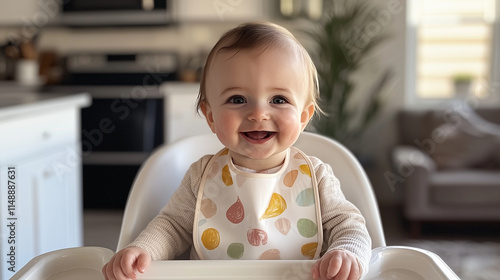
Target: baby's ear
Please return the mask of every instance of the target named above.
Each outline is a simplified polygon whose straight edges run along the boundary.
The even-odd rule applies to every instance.
[[[311,104],[305,106],[304,109],[301,114],[301,127],[303,131],[311,119],[314,114],[315,108],[314,104],[313,103],[309,103]]]
[[[215,133],[215,128],[213,114],[209,105],[206,101],[205,101],[200,104],[200,108],[202,112],[205,117],[206,121],[213,133]]]

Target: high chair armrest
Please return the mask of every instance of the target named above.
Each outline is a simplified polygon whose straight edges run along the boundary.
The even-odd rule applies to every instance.
[[[428,279],[439,280],[461,280],[439,256],[429,251],[417,248],[404,246],[387,246],[373,249],[368,273],[363,280],[398,279],[424,280]]]
[[[66,279],[74,279],[99,280],[104,279],[101,272],[101,268],[110,260],[115,253],[109,249],[101,247],[78,247],[74,248],[62,249],[45,253],[32,259],[15,274],[9,279],[14,280],[36,280],[43,279],[47,280]]]

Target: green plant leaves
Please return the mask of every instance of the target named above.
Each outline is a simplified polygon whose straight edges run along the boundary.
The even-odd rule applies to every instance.
[[[383,71],[370,89],[360,98],[354,98],[356,86],[352,80],[352,76],[363,64],[366,58],[388,38],[382,27],[376,28],[378,10],[370,5],[369,1],[338,1],[332,0],[324,18],[319,21],[316,29],[305,32],[315,42],[315,49],[311,53],[318,71],[321,109],[327,114],[315,119],[312,124],[315,131],[319,133],[335,139],[349,147],[378,115],[383,105],[382,91],[393,75],[390,70]]]

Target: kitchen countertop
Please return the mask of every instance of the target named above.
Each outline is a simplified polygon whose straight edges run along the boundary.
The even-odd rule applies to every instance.
[[[71,94],[57,93],[45,93],[31,92],[1,91],[0,89],[0,120],[21,116],[35,114],[41,111],[54,110],[61,108],[67,108],[71,106],[86,107],[90,105],[92,100],[90,94],[86,93]]]
[[[152,98],[163,98],[160,92],[160,86],[156,85],[148,86],[139,85],[135,86],[130,85],[126,86],[120,85],[121,86],[111,85],[104,86],[94,85],[83,86],[79,85],[55,85],[51,86],[46,86],[39,89],[38,91],[48,92],[63,93],[72,93],[87,92],[94,98],[102,98],[119,99],[130,98],[138,100]]]

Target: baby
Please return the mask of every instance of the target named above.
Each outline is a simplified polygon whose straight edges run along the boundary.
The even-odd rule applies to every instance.
[[[117,253],[102,269],[106,279],[135,279],[138,272],[143,274],[152,260],[173,259],[191,247],[191,259],[262,259],[318,259],[311,269],[313,279],[359,279],[367,273],[371,249],[371,240],[361,213],[344,196],[330,166],[292,146],[317,110],[318,87],[316,70],[307,52],[291,33],[282,27],[269,23],[248,23],[236,27],[222,36],[209,54],[202,77],[197,105],[205,117],[208,124],[225,148],[214,155],[207,155],[191,165],[180,186],[169,202],[132,244]]]

